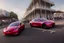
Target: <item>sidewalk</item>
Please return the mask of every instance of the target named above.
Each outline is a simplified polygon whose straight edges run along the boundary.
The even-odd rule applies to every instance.
[[[57,20],[59,21],[55,21],[56,25],[64,25],[64,20]]]

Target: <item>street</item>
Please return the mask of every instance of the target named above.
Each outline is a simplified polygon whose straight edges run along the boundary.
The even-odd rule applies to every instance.
[[[0,43],[64,43],[64,0],[0,0]]]
[[[18,36],[4,36],[2,32],[3,30],[4,29],[0,29],[0,43],[64,43],[64,27],[63,23],[61,24],[57,22],[57,25],[53,28],[49,29],[45,29],[36,27],[31,27],[28,25],[26,25],[26,27],[24,31]]]

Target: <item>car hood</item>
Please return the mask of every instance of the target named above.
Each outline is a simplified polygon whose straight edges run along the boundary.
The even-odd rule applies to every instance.
[[[8,27],[6,28],[7,32],[9,30],[14,30],[15,28],[19,28],[19,26],[13,26],[12,27]]]

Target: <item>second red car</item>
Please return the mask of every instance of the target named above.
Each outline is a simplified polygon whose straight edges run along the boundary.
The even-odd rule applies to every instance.
[[[44,18],[38,18],[31,20],[30,23],[31,28],[32,26],[36,26],[46,28],[54,27],[55,26],[55,22],[52,20],[48,20]]]

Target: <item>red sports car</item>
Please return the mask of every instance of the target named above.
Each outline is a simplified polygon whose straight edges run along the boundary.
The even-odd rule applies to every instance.
[[[19,35],[22,30],[24,30],[25,26],[23,23],[18,22],[14,22],[12,23],[7,27],[5,28],[4,29],[3,31],[4,35]]]
[[[48,20],[44,18],[37,18],[35,19],[34,19],[30,21],[30,25],[31,27],[35,26],[44,27],[42,28],[47,28],[54,27],[55,26],[55,22],[52,20]]]

